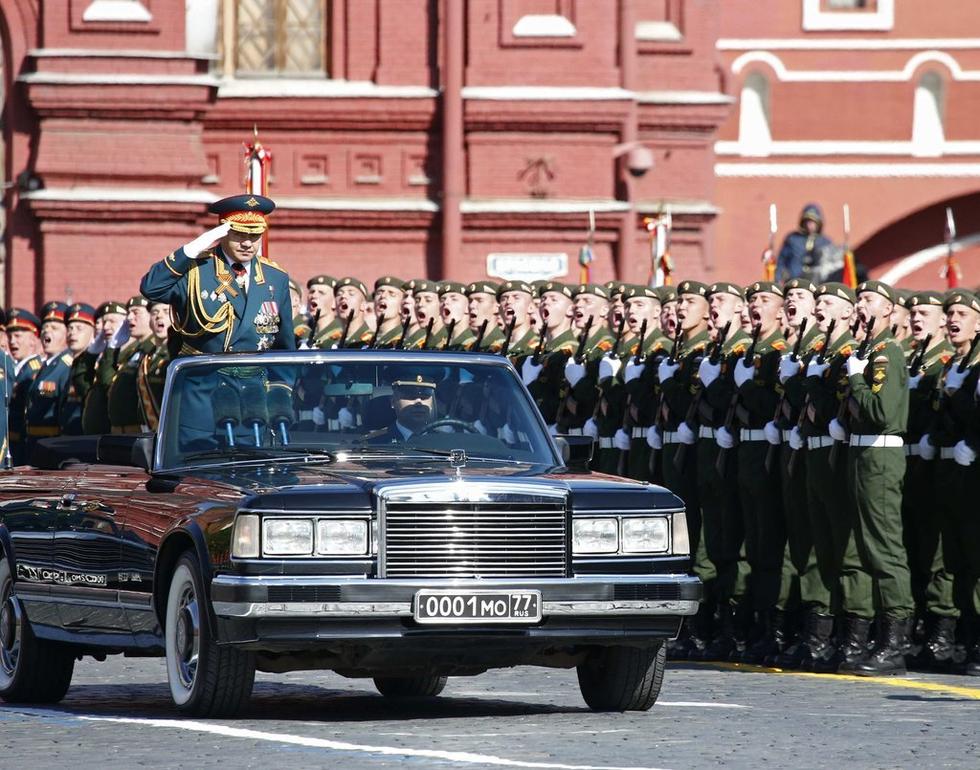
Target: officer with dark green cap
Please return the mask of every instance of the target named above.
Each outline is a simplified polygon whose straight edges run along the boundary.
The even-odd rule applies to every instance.
[[[371,341],[371,347],[380,348],[394,348],[399,344],[405,331],[402,321],[402,305],[405,293],[403,287],[405,283],[402,279],[388,275],[379,278],[375,281],[373,296],[377,324],[375,333]]]
[[[474,335],[474,341],[467,349],[477,352],[498,352],[503,348],[504,334],[498,324],[498,307],[497,296],[500,284],[489,280],[483,279],[469,283],[466,289],[468,304],[468,325]]]
[[[469,303],[466,294],[467,285],[459,282],[446,280],[439,283],[439,304],[442,321],[445,326],[447,338],[443,348],[449,350],[466,350],[475,340],[475,334],[469,329]]]
[[[967,675],[980,676],[980,524],[975,505],[971,504],[978,494],[978,454],[980,450],[980,412],[977,405],[980,398],[980,297],[961,288],[947,293],[944,302],[947,333],[955,355],[944,369],[938,391],[937,416],[933,427],[920,444],[923,448],[930,447],[936,464],[933,509],[942,526],[941,536],[944,550],[944,568],[952,574],[955,590],[954,596],[957,613],[962,619],[960,632],[967,649],[967,657],[960,670]]]
[[[716,431],[724,426],[735,392],[731,369],[745,353],[749,344],[749,336],[741,329],[740,318],[745,302],[744,289],[735,283],[720,280],[708,288],[710,351],[715,354],[702,357],[698,371],[699,391],[695,396],[697,405],[690,428],[698,434],[696,458],[698,496],[702,513],[705,553],[714,567],[716,576],[711,587],[717,618],[711,639],[699,657],[705,660],[727,660],[735,649],[737,639],[744,638],[744,632],[736,632],[749,624],[742,616],[751,609],[746,601],[748,569],[743,550],[744,534],[743,520],[738,496],[729,492],[738,488],[735,458],[731,458],[719,470],[718,461],[719,447],[715,440]]]
[[[567,389],[564,373],[566,363],[577,350],[577,338],[571,326],[572,310],[572,287],[557,281],[548,281],[542,285],[539,294],[539,309],[543,328],[539,344],[533,353],[525,357],[521,364],[522,378],[551,432],[558,433],[557,422],[560,404],[564,401]]]
[[[906,463],[903,435],[907,425],[909,399],[905,355],[891,333],[890,320],[897,297],[894,288],[880,281],[871,280],[858,285],[856,308],[869,343],[867,356],[850,355],[845,364],[850,389],[847,404],[850,420],[847,429],[835,418],[828,427],[834,440],[848,443],[848,481],[858,518],[857,540],[859,555],[876,582],[879,599],[874,650],[856,661],[842,664],[839,671],[869,675],[904,671],[914,608],[909,571],[902,535],[901,502]],[[875,607],[868,607],[863,614],[874,611]]]
[[[518,368],[524,356],[530,354],[538,345],[538,335],[531,323],[530,310],[534,295],[534,290],[531,284],[517,279],[502,283],[498,289],[497,298],[500,318],[504,325],[504,347],[511,360]]]
[[[337,315],[340,322],[340,328],[335,335],[327,336],[328,348],[361,348],[370,342],[373,334],[365,319],[365,313],[368,300],[368,291],[363,282],[356,278],[347,276],[338,280],[335,290]]]
[[[116,370],[108,389],[107,398],[108,414],[112,433],[129,434],[142,432],[138,383],[138,373],[144,357],[152,355],[156,345],[150,324],[149,299],[137,294],[127,302],[127,325],[130,338],[119,348]]]
[[[337,284],[337,279],[331,275],[322,274],[311,277],[307,282],[307,296],[308,310],[310,314],[309,325],[311,329],[311,336],[306,341],[307,346],[322,349],[329,349],[339,336],[341,324],[336,315],[336,302],[335,291]]]
[[[744,639],[739,639],[733,658],[761,661],[767,656],[779,652],[777,605],[781,584],[782,565],[786,540],[784,514],[779,488],[779,468],[766,469],[765,462],[769,446],[764,427],[771,420],[779,401],[777,389],[780,358],[787,348],[782,332],[784,293],[781,285],[770,281],[758,281],[747,287],[746,294],[755,342],[731,369],[737,396],[733,400],[735,422],[731,431],[726,425],[716,430],[716,442],[725,454],[737,445],[737,477],[745,534],[745,551],[751,573],[750,583],[754,609],[761,626],[757,635],[758,642],[742,650]]]
[[[406,340],[405,349],[440,349],[445,346],[447,339],[447,331],[443,323],[440,307],[438,282],[422,279],[415,279],[409,282],[409,287],[413,294],[416,318],[419,324],[419,329]]]
[[[607,325],[609,306],[609,295],[604,286],[597,284],[579,284],[573,291],[573,305],[572,326],[578,341],[575,354],[566,361],[564,375],[567,385],[566,394],[559,410],[558,421],[559,432],[574,435],[585,435],[586,422],[594,415],[598,400],[598,384],[600,373],[600,360],[611,351],[615,343]]]
[[[910,308],[908,303],[913,294],[911,290],[895,288],[896,299],[891,316],[889,320],[894,338],[899,343],[908,358],[914,346],[910,328]]]

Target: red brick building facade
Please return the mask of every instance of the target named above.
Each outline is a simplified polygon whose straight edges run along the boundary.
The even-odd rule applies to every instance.
[[[243,146],[257,124],[262,142],[273,152],[270,194],[280,206],[273,218],[271,255],[301,280],[314,273],[472,278],[523,269],[576,275],[590,209],[596,217],[594,278],[646,281],[651,266],[644,218],[669,208],[673,222],[673,256],[682,275],[749,280],[759,274],[770,200],[778,203],[784,233],[809,199],[824,204],[831,236],[840,240],[840,204],[850,203],[858,255],[879,274],[904,272],[901,285],[935,284],[943,208],[952,201],[967,249],[960,255],[970,283],[980,279],[969,245],[980,238],[975,206],[980,168],[980,39],[962,37],[980,27],[980,5],[962,0],[937,5],[918,0],[237,0],[0,0],[4,79],[5,219],[3,265],[7,302],[30,306],[55,296],[94,301],[133,293],[146,266],[205,229],[207,202],[243,189]],[[643,148],[653,151],[653,167],[645,169]]]

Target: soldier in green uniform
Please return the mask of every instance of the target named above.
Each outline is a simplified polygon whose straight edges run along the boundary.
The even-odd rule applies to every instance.
[[[68,390],[72,357],[67,351],[66,304],[59,302],[47,302],[41,310],[41,342],[43,353],[43,364],[28,390],[25,416],[28,456],[33,445],[40,439],[60,435],[60,411]]]
[[[416,315],[416,306],[414,293],[416,285],[422,283],[425,279],[412,279],[403,283],[404,296],[401,314],[402,320],[407,326],[407,330],[403,340],[400,344],[399,348],[410,348],[420,336],[421,328]]]
[[[9,350],[6,329],[6,314],[0,309],[0,364],[0,416],[0,468],[7,469],[11,467],[11,459],[9,437],[9,411],[15,377],[14,370],[14,362],[8,351]]]
[[[533,354],[526,357],[521,365],[521,375],[551,433],[556,435],[559,406],[565,397],[565,363],[577,350],[577,338],[571,327],[572,309],[572,288],[560,282],[550,281],[542,285],[539,294],[539,308],[543,329],[539,345]]]
[[[860,557],[875,582],[880,604],[875,647],[871,653],[838,667],[844,673],[869,674],[904,672],[914,605],[911,590],[909,569],[902,539],[901,501],[906,465],[903,435],[907,424],[909,398],[905,357],[900,345],[892,337],[889,321],[897,298],[893,288],[879,281],[867,281],[858,286],[856,308],[863,325],[870,323],[868,357],[849,356],[845,364],[850,392],[846,403],[850,418],[849,433],[836,418],[829,425],[830,434],[835,440],[848,442],[848,484],[857,513],[857,544]],[[863,616],[875,611],[872,605],[857,613]]]
[[[338,338],[341,330],[341,324],[337,317],[335,308],[336,302],[335,291],[337,279],[328,275],[321,274],[310,278],[307,283],[307,291],[311,328],[311,337],[307,343],[308,347],[324,349],[329,349]]]
[[[697,394],[696,425],[689,425],[698,435],[696,459],[698,497],[702,515],[705,552],[715,571],[711,598],[717,607],[712,638],[700,653],[700,659],[726,661],[736,648],[737,642],[745,638],[746,614],[751,611],[746,597],[748,569],[743,550],[744,536],[743,519],[738,496],[727,492],[738,487],[736,457],[729,457],[723,468],[718,467],[719,447],[715,440],[716,431],[724,426],[736,391],[732,375],[732,367],[746,353],[750,338],[741,328],[739,318],[745,304],[744,290],[732,282],[717,282],[708,287],[709,334],[715,361],[709,356],[702,357],[698,372],[700,388]],[[698,649],[687,650],[688,657],[698,657]]]
[[[781,327],[784,300],[782,287],[773,281],[754,282],[746,291],[749,313],[757,339],[752,360],[742,357],[732,368],[737,398],[733,400],[735,423],[738,427],[737,462],[738,487],[745,534],[745,551],[750,571],[750,587],[754,611],[761,626],[756,635],[759,645],[753,644],[749,657],[756,659],[776,650],[776,606],[780,592],[782,564],[786,541],[784,517],[779,489],[779,468],[766,469],[765,463],[768,447],[764,427],[774,414],[779,398],[777,391],[779,359],[786,349]],[[737,436],[724,425],[716,431],[716,441],[724,452],[734,448]],[[732,659],[741,659],[745,652],[740,638]]]
[[[597,405],[598,384],[600,371],[600,359],[610,352],[615,342],[607,327],[609,308],[608,294],[604,286],[597,284],[579,284],[573,292],[573,330],[577,335],[578,343],[575,354],[566,361],[564,375],[566,383],[564,400],[559,408],[557,423],[559,434],[585,435],[585,424],[593,415]]]
[[[956,354],[943,370],[939,390],[935,424],[919,446],[931,448],[936,461],[933,506],[941,523],[944,566],[953,576],[955,605],[961,618],[961,634],[967,646],[967,657],[961,672],[973,676],[980,676],[980,519],[973,504],[977,491],[977,455],[980,448],[980,415],[977,407],[980,396],[980,298],[964,289],[948,292],[944,304],[947,334]]]
[[[107,396],[108,414],[112,433],[127,434],[142,432],[139,394],[137,384],[138,373],[144,357],[152,354],[156,346],[150,324],[149,299],[137,294],[127,302],[127,325],[129,337],[118,350],[116,371],[109,386]]]
[[[14,363],[14,377],[12,385],[9,412],[8,434],[13,465],[23,465],[27,460],[25,421],[28,391],[42,366],[41,356],[37,352],[40,348],[39,338],[41,322],[36,315],[24,309],[12,308],[8,314],[7,327],[9,351]]]
[[[402,307],[405,293],[403,288],[405,281],[390,275],[380,277],[375,281],[373,297],[377,322],[376,332],[372,338],[372,347],[381,348],[394,348],[401,342],[403,335]]]
[[[85,354],[94,340],[96,310],[86,303],[77,303],[68,308],[66,319],[67,323],[67,345],[72,358],[69,377],[69,382],[60,411],[60,426],[62,435],[82,435],[82,402],[84,394],[76,386],[74,377],[77,359]]]
[[[366,305],[368,301],[368,294],[366,286],[358,279],[351,277],[345,277],[338,280],[335,291],[336,297],[336,312],[341,324],[333,347],[342,348],[359,348],[369,343],[373,336],[373,332],[366,322],[365,317]]]
[[[497,296],[500,316],[506,330],[510,329],[510,339],[504,341],[508,356],[518,369],[523,358],[537,348],[539,337],[531,324],[530,311],[534,290],[531,285],[523,281],[506,281],[499,287]]]
[[[171,314],[169,305],[162,303],[152,303],[149,308],[151,329],[154,348],[141,359],[137,375],[137,389],[139,394],[140,422],[143,429],[147,431],[156,431],[159,423],[159,415],[162,402],[167,368],[170,360],[169,333],[171,326]]]
[[[415,314],[420,328],[406,342],[405,349],[440,349],[445,347],[447,339],[447,331],[442,322],[439,298],[439,283],[423,279],[417,279],[410,282],[415,302]]]
[[[469,308],[466,293],[466,285],[455,281],[441,281],[439,285],[439,297],[440,315],[446,330],[446,339],[440,349],[451,350],[465,350],[474,342],[475,336],[469,327]],[[430,339],[430,349],[435,347]]]
[[[896,301],[889,320],[893,335],[907,357],[911,354],[914,347],[914,341],[911,334],[910,321],[910,308],[908,301],[914,293],[909,290],[895,289]]]
[[[468,284],[467,291],[469,328],[474,335],[474,343],[468,349],[477,350],[476,343],[482,332],[482,338],[479,342],[479,351],[497,353],[503,348],[504,334],[497,323],[499,310],[497,298],[499,290],[499,284],[488,280],[481,280]]]
[[[865,652],[870,620],[864,607],[871,592],[871,578],[861,564],[856,545],[857,518],[847,491],[846,448],[836,464],[829,463],[833,440],[829,434],[829,424],[835,417],[849,385],[844,364],[857,346],[850,332],[856,298],[853,290],[840,283],[826,283],[817,288],[815,313],[816,327],[825,342],[818,354],[807,359],[803,382],[805,396],[800,413],[789,437],[791,455],[786,462],[794,480],[800,471],[808,483],[806,508],[819,581],[805,581],[801,588],[805,592],[806,610],[803,632],[799,641],[778,655],[775,662],[779,667],[834,672],[840,664],[850,661]],[[839,643],[834,641],[835,616],[837,621]]]
[[[113,301],[106,301],[99,306],[95,314],[96,334],[86,350],[75,357],[72,364],[71,380],[72,386],[82,403],[81,428],[83,434],[107,434],[111,429],[108,414],[108,389],[115,374],[119,348],[128,338],[127,310],[125,304]]]
[[[911,295],[907,300],[910,316],[912,351],[909,357],[909,416],[905,440],[907,461],[902,508],[904,542],[910,569],[912,590],[918,617],[923,623],[921,646],[916,656],[907,662],[916,668],[947,670],[953,661],[957,617],[958,613],[953,598],[953,578],[944,565],[940,522],[933,504],[936,493],[936,465],[933,446],[926,446],[927,459],[923,458],[920,443],[932,428],[937,411],[940,379],[955,350],[944,336],[945,318],[942,292],[926,291]]]

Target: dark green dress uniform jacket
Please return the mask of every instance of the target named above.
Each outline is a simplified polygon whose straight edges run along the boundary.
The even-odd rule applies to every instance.
[[[119,365],[108,391],[108,412],[112,430],[116,432],[139,432],[142,422],[139,393],[137,382],[139,371],[144,357],[151,355],[156,347],[156,340],[151,336],[140,342],[134,340],[119,350]]]
[[[61,406],[69,388],[72,357],[71,353],[65,352],[53,357],[45,362],[32,383],[28,393],[26,416],[26,431],[30,440],[60,435],[60,421]]]
[[[564,403],[564,411],[558,430],[577,429],[582,428],[595,411],[599,396],[598,382],[599,378],[599,360],[614,348],[615,340],[606,328],[600,328],[587,339],[584,344],[585,351],[582,357],[585,364],[585,374],[574,387],[570,387]]]
[[[26,413],[28,398],[28,393],[33,382],[43,366],[42,359],[37,354],[21,361],[19,367],[15,365],[15,370],[9,412],[9,437],[15,453],[14,459],[16,464],[23,462],[24,456],[18,452],[18,447],[23,447],[26,436]]]
[[[564,369],[568,358],[574,354],[577,348],[577,339],[573,331],[569,329],[555,337],[545,339],[541,357],[539,361],[543,367],[538,376],[528,387],[546,423],[550,425],[556,424],[559,406],[565,395],[565,386]]]
[[[9,421],[10,407],[15,379],[13,358],[5,351],[0,351],[0,409],[2,413],[0,417],[0,467],[6,467],[9,454]]]
[[[850,431],[852,435],[901,435],[905,433],[908,419],[909,397],[907,385],[908,376],[905,354],[901,347],[890,335],[890,330],[886,329],[873,342],[868,355],[869,363],[863,374],[849,377],[851,392],[849,406],[851,413]]]
[[[296,349],[287,274],[272,263],[257,257],[248,263],[249,285],[247,292],[237,284],[219,246],[193,259],[188,258],[180,248],[152,266],[141,282],[140,291],[149,300],[171,304],[174,316],[174,327],[182,336],[181,354],[253,351],[267,349]]]

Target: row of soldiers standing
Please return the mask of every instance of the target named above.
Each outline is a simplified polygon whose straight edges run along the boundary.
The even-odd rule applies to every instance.
[[[156,428],[169,354],[167,343],[171,308],[136,295],[126,303],[106,301],[96,309],[86,303],[67,304],[55,301],[46,303],[37,314],[22,308],[12,308],[4,318],[0,331],[4,392],[0,404],[6,411],[3,463],[21,464],[30,460],[30,451],[39,439],[65,435],[133,433]]]

